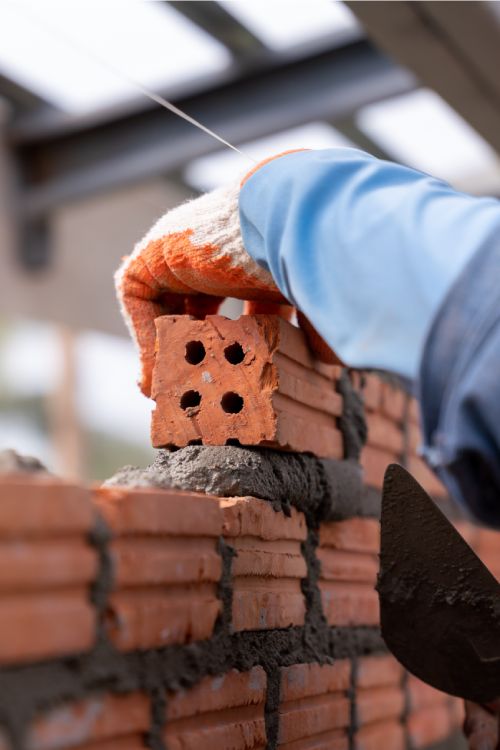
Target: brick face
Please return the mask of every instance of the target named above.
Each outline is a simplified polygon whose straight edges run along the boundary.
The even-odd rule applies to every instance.
[[[343,444],[336,422],[342,411],[342,400],[334,387],[339,368],[321,366],[311,358],[301,331],[282,319],[270,316],[243,316],[235,321],[219,316],[209,316],[203,321],[177,316],[164,316],[157,319],[157,356],[153,379],[152,395],[156,403],[152,424],[152,442],[155,447],[170,445],[184,446],[197,439],[208,445],[224,445],[227,440],[236,440],[245,445],[261,445],[299,451],[307,450],[334,458],[343,458]]]
[[[207,496],[163,490],[133,490],[102,489],[96,492],[96,504],[115,536],[110,545],[114,574],[114,589],[109,600],[105,624],[108,635],[117,648],[127,651],[202,640],[211,637],[217,616],[221,613],[221,603],[217,596],[217,584],[221,576],[222,562],[217,550],[217,541],[222,531],[223,519],[218,499]]]
[[[293,508],[289,517],[274,510],[267,502],[253,498],[235,498],[220,501],[224,519],[224,537],[235,553],[232,565],[233,586],[232,607],[232,629],[236,631],[281,628],[304,624],[305,602],[300,583],[307,574],[306,564],[301,551],[301,543],[308,536],[304,516]]]
[[[96,614],[90,602],[90,587],[97,573],[98,563],[97,554],[88,541],[88,535],[95,523],[95,513],[92,506],[89,491],[46,475],[13,475],[2,476],[0,502],[0,664],[13,664],[83,652],[91,648],[95,639],[97,620]]]
[[[149,696],[141,693],[131,693],[120,695],[95,695],[84,700],[60,706],[35,719],[29,731],[27,743],[29,750],[58,750],[62,748],[87,748],[99,747],[100,741],[124,742],[132,747],[141,747],[139,738],[149,730],[151,719],[151,708]]]
[[[304,664],[283,668],[281,675],[281,703],[279,713],[278,747],[282,749],[296,747],[328,747],[330,739],[334,747],[345,748],[346,731],[350,720],[350,703],[347,693],[349,687],[351,664],[345,660],[332,665]],[[317,738],[319,744],[308,744],[311,738]]]
[[[378,520],[358,517],[320,523],[314,513],[276,511],[271,503],[254,497],[221,498],[199,493],[145,488],[103,488],[90,490],[43,475],[0,475],[0,718],[0,750],[12,750],[9,731],[24,730],[26,750],[136,750],[164,745],[171,750],[262,750],[275,744],[281,750],[397,750],[427,748],[449,737],[463,722],[463,704],[409,676],[390,654],[368,653],[377,640],[378,602],[375,590],[380,536]],[[229,320],[222,339],[209,339],[217,356],[194,365],[178,356],[179,371],[197,373],[208,389],[210,380],[202,375],[230,371],[233,384],[243,381],[254,399],[249,427],[257,405],[273,417],[258,428],[274,427],[273,439],[258,437],[259,441],[288,449],[314,445],[310,438],[324,440],[323,426],[336,430],[343,399],[333,390],[340,371],[312,361],[299,332],[283,323],[253,320],[244,330],[247,343],[242,363],[228,362],[223,349],[235,342]],[[361,457],[371,495],[381,485],[386,465],[397,459],[413,469],[428,491],[440,498],[444,493],[417,454],[420,437],[416,404],[394,386],[376,375],[352,374],[352,384],[364,394],[369,439]],[[498,534],[457,520],[457,528],[500,579]],[[337,658],[338,627],[354,629],[346,642],[349,658]],[[316,632],[315,618],[321,606],[326,620]],[[212,413],[220,412],[220,399],[212,398]],[[205,323],[190,321],[200,336]]]
[[[330,625],[347,626],[377,624],[379,615],[377,594],[374,590],[378,568],[377,558],[380,534],[379,523],[375,519],[354,518],[337,522],[325,523],[320,526],[318,556],[321,571],[319,583],[325,616]]]
[[[199,684],[188,691],[169,694],[167,704],[167,722],[163,737],[170,750],[220,750],[220,748],[230,748],[234,750],[264,750],[266,743],[266,735],[264,713],[266,690],[266,676],[262,667],[255,667],[245,674],[233,670],[224,675],[204,678]]]

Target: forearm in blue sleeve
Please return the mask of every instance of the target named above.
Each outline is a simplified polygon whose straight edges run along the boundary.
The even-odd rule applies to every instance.
[[[283,294],[303,312],[344,362],[353,367],[378,368],[415,380],[426,334],[441,302],[467,262],[500,226],[500,209],[497,201],[458,193],[445,183],[411,169],[379,160],[355,149],[329,149],[288,154],[268,163],[247,180],[240,193],[240,218],[245,247],[255,260],[270,271]]]

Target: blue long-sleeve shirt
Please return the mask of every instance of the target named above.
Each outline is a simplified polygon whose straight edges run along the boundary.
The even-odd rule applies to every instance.
[[[258,263],[270,270],[281,292],[304,313],[341,358],[352,367],[384,369],[412,380],[419,391],[423,418],[424,455],[454,495],[483,521],[500,527],[500,203],[494,199],[473,197],[453,190],[448,184],[406,167],[385,162],[352,148],[292,153],[279,158],[259,169],[243,186],[240,197],[240,218],[245,247]]]

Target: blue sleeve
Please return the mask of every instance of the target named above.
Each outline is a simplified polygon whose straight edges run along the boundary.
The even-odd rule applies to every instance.
[[[420,369],[419,392],[423,420],[424,454],[428,462],[440,477],[452,495],[483,523],[500,529],[500,233],[480,249],[466,266],[446,297],[433,321],[425,345]]]
[[[388,370],[417,382],[423,419],[424,455],[454,497],[483,522],[500,528],[500,203],[495,199],[477,198],[456,192],[449,185],[413,170],[378,160],[355,149],[295,153],[274,160],[256,172],[241,189],[240,216],[244,242],[249,253],[271,272],[282,293],[302,311],[343,360],[350,366]]]
[[[411,169],[379,160],[355,149],[329,149],[288,154],[270,162],[258,170],[243,186],[240,197],[240,219],[245,247],[255,260],[270,271],[283,294],[305,314],[338,355],[350,366],[387,370],[415,380],[426,334],[441,302],[469,259],[500,227],[500,206],[494,199],[472,197],[455,191],[445,183]]]

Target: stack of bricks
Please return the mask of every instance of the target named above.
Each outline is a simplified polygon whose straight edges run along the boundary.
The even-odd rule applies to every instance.
[[[283,322],[256,317],[232,322],[159,319],[159,349],[155,380],[156,411],[153,422],[155,443],[180,447],[175,455],[188,457],[206,448],[181,448],[192,441],[206,445],[230,442],[231,456],[256,455],[233,444],[251,442],[254,452],[270,448],[275,460],[308,449],[325,459],[302,456],[303,466],[316,466],[325,497],[318,503],[306,494],[285,501],[241,491],[210,493],[193,488],[137,486],[76,487],[43,474],[5,474],[0,479],[0,750],[220,750],[423,750],[445,740],[451,750],[462,721],[460,701],[435,691],[407,673],[386,650],[378,629],[378,602],[374,586],[378,567],[379,523],[372,507],[341,496],[343,484],[330,492],[326,473],[358,472],[359,465],[346,431],[361,415],[352,411],[359,393],[365,400],[368,436],[359,461],[365,468],[365,491],[379,492],[386,463],[396,460],[406,465],[417,461],[418,428],[413,400],[386,378],[326,368],[311,359],[299,332]],[[457,519],[460,530],[484,554],[492,570],[500,572],[500,555],[495,549],[496,536]],[[237,394],[244,404],[224,421],[224,394]],[[180,404],[185,393],[195,391],[201,402],[184,409]],[[176,342],[168,359],[167,342]],[[214,430],[205,431],[205,417]]]

